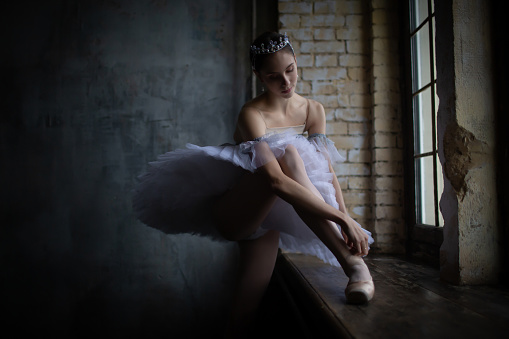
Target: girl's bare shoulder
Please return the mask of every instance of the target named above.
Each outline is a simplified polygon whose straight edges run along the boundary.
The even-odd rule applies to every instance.
[[[325,133],[325,126],[326,120],[324,107],[321,103],[317,101],[312,99],[308,99],[309,103],[309,111],[307,119],[307,125],[309,133]]]

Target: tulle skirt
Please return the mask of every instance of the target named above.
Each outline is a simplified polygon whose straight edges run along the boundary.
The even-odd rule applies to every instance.
[[[136,215],[143,223],[169,234],[188,233],[211,237],[220,241],[225,241],[217,231],[212,216],[212,210],[215,200],[232,188],[242,176],[257,169],[273,159],[283,156],[288,145],[293,145],[297,150],[304,163],[307,174],[326,202],[338,209],[333,183],[333,175],[329,169],[329,162],[339,162],[344,160],[338,152],[333,143],[323,135],[313,135],[308,138],[290,131],[268,135],[237,145],[208,146],[204,147],[188,144],[186,149],[180,149],[160,155],[156,161],[150,163],[146,172],[139,177],[139,182],[134,191],[133,208]],[[280,231],[280,248],[290,252],[298,252],[313,255],[335,266],[340,266],[335,257],[300,218],[291,205],[278,197],[273,207],[257,231],[249,238],[258,238],[270,229]],[[374,241],[369,231],[364,230],[369,236],[371,245]]]

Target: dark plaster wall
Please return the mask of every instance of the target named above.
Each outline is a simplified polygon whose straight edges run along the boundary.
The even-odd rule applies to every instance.
[[[167,236],[136,221],[131,211],[131,190],[147,163],[161,153],[181,147],[186,143],[217,144],[230,141],[237,113],[249,95],[250,73],[247,54],[251,33],[251,1],[182,1],[106,1],[53,0],[49,1],[19,1],[3,5],[2,112],[0,119],[1,230],[0,237],[2,307],[9,315],[2,318],[5,324],[16,326],[18,332],[52,333],[52,337],[87,337],[98,334],[114,337],[155,337],[162,333],[175,337],[184,330],[189,337],[218,330],[230,293],[236,258],[236,246],[187,235]]]

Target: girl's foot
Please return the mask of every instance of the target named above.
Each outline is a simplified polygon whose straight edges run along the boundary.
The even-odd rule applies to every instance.
[[[360,257],[351,255],[347,260],[349,266],[345,268],[345,272],[350,279],[346,288],[345,292],[347,303],[356,304],[363,304],[369,302],[373,298],[374,292],[374,285],[368,268],[363,259]]]

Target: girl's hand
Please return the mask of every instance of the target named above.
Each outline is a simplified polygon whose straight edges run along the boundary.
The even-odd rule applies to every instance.
[[[346,224],[345,226],[341,227],[342,234],[348,247],[349,247],[351,253],[355,255],[362,256],[367,255],[369,250],[368,236],[361,228],[351,217],[347,217]]]

